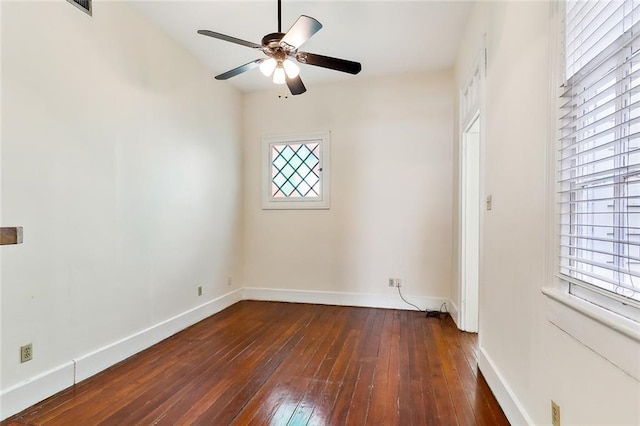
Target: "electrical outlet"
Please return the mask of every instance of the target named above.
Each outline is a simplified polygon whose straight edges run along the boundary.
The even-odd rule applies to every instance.
[[[552,399],[551,404],[551,408],[552,426],[560,426],[560,408],[558,404],[556,404]]]
[[[197,291],[198,296],[202,296],[203,292],[203,288],[202,286],[198,286]]]
[[[388,286],[393,288],[397,287],[401,287],[401,282],[403,281],[399,278],[389,278],[388,282]]]
[[[23,363],[32,360],[33,356],[33,348],[31,343],[28,344],[20,347],[20,362]]]

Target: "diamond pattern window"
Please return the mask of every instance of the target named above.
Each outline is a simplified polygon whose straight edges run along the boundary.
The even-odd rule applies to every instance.
[[[328,170],[329,132],[320,132],[300,135],[276,136],[268,136],[263,138],[263,209],[329,209],[329,185]]]
[[[320,147],[320,143],[306,143],[302,144],[285,144],[279,145],[275,144],[271,145],[272,168],[271,177],[272,187],[271,192],[273,197],[318,197],[320,193],[320,155],[319,151]]]

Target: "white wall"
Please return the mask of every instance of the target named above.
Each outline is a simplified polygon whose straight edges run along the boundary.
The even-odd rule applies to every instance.
[[[6,391],[106,346],[189,311],[228,292],[227,275],[241,282],[239,262],[241,257],[241,96],[229,86],[214,81],[210,72],[184,50],[138,16],[126,2],[95,2],[92,19],[66,2],[2,2],[2,223],[24,226],[24,244],[2,248],[1,328],[2,342],[0,387]],[[33,342],[34,361],[19,364],[19,346]],[[197,297],[197,285],[204,286],[204,296]]]
[[[277,90],[248,94],[244,99],[245,286],[252,287],[335,293],[329,302],[413,308],[402,303],[394,289],[388,287],[387,278],[395,277],[403,279],[403,294],[414,302],[438,309],[442,300],[448,300],[451,277],[452,176],[453,78],[450,70],[430,74],[408,75],[374,79],[354,78],[346,83],[310,86],[304,95],[283,100],[277,98]],[[261,139],[262,135],[296,133],[331,130],[331,209],[311,211],[277,211],[261,210]],[[350,297],[340,299],[342,293],[350,293]]]
[[[374,79],[355,78],[347,83],[310,86],[307,94],[280,101],[273,90],[241,97],[226,84],[219,84],[187,53],[138,17],[125,2],[95,2],[93,19],[62,2],[1,3],[2,46],[1,224],[25,226],[25,244],[1,249],[1,339],[0,390],[13,389],[114,343],[185,314],[237,287],[225,284],[230,275],[235,283],[258,290],[285,289],[292,299],[329,292],[326,301],[346,300],[356,303],[405,306],[387,285],[389,276],[403,278],[406,297],[425,305],[448,299],[457,271],[456,223],[458,159],[454,95],[479,47],[482,33],[487,33],[489,57],[486,104],[486,194],[493,194],[493,209],[485,215],[480,310],[481,364],[501,402],[514,423],[550,424],[550,399],[560,402],[564,424],[640,424],[640,385],[637,381],[547,321],[545,297],[539,291],[545,283],[545,182],[549,111],[549,3],[478,2],[470,20],[455,71]],[[261,135],[318,131],[332,130],[332,208],[324,211],[261,211]],[[35,360],[18,364],[18,346],[33,341]],[[205,296],[195,296],[198,284],[204,285]],[[8,414],[5,406],[0,406],[0,418]]]
[[[545,240],[545,221],[553,204],[549,202],[547,187],[547,158],[554,101],[550,94],[551,47],[550,42],[550,2],[479,2],[472,13],[456,66],[456,85],[460,87],[485,33],[487,37],[488,61],[485,106],[485,195],[493,195],[493,208],[484,215],[484,256],[480,308],[480,365],[513,423],[551,424],[550,403],[552,399],[561,405],[562,425],[588,425],[640,424],[640,382],[547,321],[548,302],[541,292],[543,286],[550,285],[546,270],[548,253],[554,241]],[[590,321],[583,321],[579,326],[587,333],[592,330]]]

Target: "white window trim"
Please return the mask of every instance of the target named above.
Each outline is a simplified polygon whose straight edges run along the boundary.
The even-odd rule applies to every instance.
[[[557,93],[561,83],[560,72],[563,61],[562,43],[563,1],[559,0],[552,4],[550,22],[551,31],[549,48],[551,52],[549,98],[552,102],[549,115],[547,161],[547,201],[545,223],[546,246],[544,275],[545,283],[541,290],[546,299],[545,312],[547,320],[553,325],[636,380],[640,380],[640,325],[636,322],[569,293],[568,285],[559,275],[559,252],[558,217],[556,213],[558,198],[556,179],[556,142],[559,137],[558,124],[560,98]]]
[[[264,136],[262,139],[262,209],[266,210],[277,209],[287,209],[291,210],[302,209],[330,209],[330,131],[315,132],[286,135],[276,135]],[[320,167],[321,173],[320,196],[312,198],[275,198],[271,196],[271,150],[270,148],[272,144],[285,144],[304,143],[310,141],[317,141],[320,140]]]

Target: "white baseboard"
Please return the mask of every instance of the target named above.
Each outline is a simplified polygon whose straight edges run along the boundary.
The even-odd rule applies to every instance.
[[[146,329],[80,357],[70,362],[2,391],[0,395],[0,420],[3,420],[41,401],[70,386],[96,374],[121,361],[220,311],[241,300],[242,290],[238,289],[207,302]]]
[[[73,380],[74,374],[74,366],[73,362],[68,362],[52,370],[43,373],[2,391],[0,395],[0,420],[4,420],[8,417],[18,413],[28,407],[37,403],[74,384]]]
[[[485,350],[481,347],[478,354],[478,366],[507,418],[512,425],[533,425],[535,424],[522,405],[514,393]]]
[[[448,303],[448,309],[449,313],[452,318],[458,329],[462,330],[461,323],[460,325],[459,311],[458,306],[450,299]]]
[[[236,290],[173,317],[104,347],[75,359],[75,382],[77,383],[145,349],[226,308],[241,300],[242,290]]]
[[[417,310],[412,306],[407,304],[400,298],[397,292],[392,291],[391,295],[358,293],[337,292],[331,291],[316,291],[281,289],[265,288],[245,287],[243,293],[243,300],[251,300],[270,301],[348,306],[366,307],[409,310]],[[416,305],[422,309],[435,310],[439,310],[443,303],[448,302],[448,299],[444,298],[404,295],[407,300]]]

